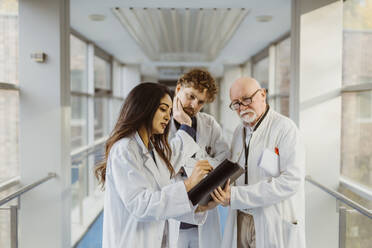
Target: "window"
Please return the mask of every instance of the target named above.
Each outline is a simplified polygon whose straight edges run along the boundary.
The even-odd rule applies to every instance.
[[[253,62],[252,72],[254,78],[260,83],[262,87],[268,90],[267,100],[272,109],[286,116],[289,116],[289,101],[290,79],[290,66],[291,44],[290,37],[287,37],[270,45],[251,58]]]
[[[94,100],[94,110],[95,108],[94,114],[95,112],[94,118],[95,116],[94,123],[94,139],[96,140],[103,137],[106,134],[105,129],[105,122],[107,122],[107,120],[106,116],[107,111],[105,98],[101,97],[96,97]]]
[[[353,85],[365,83],[372,83],[372,65],[371,61],[372,53],[372,10],[372,0],[349,0],[344,2],[344,16],[343,18],[344,22],[343,41],[343,85]]]
[[[94,84],[96,89],[112,90],[111,89],[111,67],[110,63],[101,58],[95,55],[94,60]]]
[[[105,139],[116,121],[117,115],[123,101],[122,94],[122,72],[123,66],[118,62],[113,63],[109,62],[110,56],[93,44],[87,42],[79,35],[70,35],[71,60],[70,64],[71,82],[71,184],[72,207],[71,211],[72,225],[72,229],[71,238],[73,243],[78,241],[79,237],[84,230],[84,227],[92,221],[94,216],[94,211],[100,211],[100,204],[103,204],[102,192],[98,188],[98,182],[94,176],[94,167],[103,160]],[[88,77],[88,71],[94,71],[94,78]],[[113,77],[111,77],[111,68],[113,68]],[[93,63],[88,63],[88,61],[93,61]]]
[[[88,91],[87,68],[87,44],[73,35],[70,35],[70,69],[71,91],[71,149],[74,150],[86,145],[87,145],[88,141],[88,98],[89,96]]]
[[[0,82],[5,83],[18,84],[18,0],[2,0],[0,3]]]
[[[87,138],[88,132],[88,112],[87,114],[88,106],[88,97],[76,96],[72,95],[71,98],[71,150],[87,145],[88,137]]]
[[[18,118],[19,96],[18,91],[4,90],[0,90],[0,154],[0,183],[6,181],[6,180],[19,175],[18,150]]]
[[[253,77],[260,83],[262,88],[268,88],[269,76],[269,57],[266,57],[253,64]]]
[[[18,143],[19,93],[17,89],[12,87],[12,85],[18,85],[18,1],[5,0],[0,2],[0,84],[4,85],[0,89],[0,158],[0,183],[19,175],[18,152]]]
[[[371,59],[372,55],[372,14],[372,1],[349,0],[344,2],[344,12],[343,51],[343,86],[363,86],[361,90],[348,90],[343,92],[342,97],[342,162],[341,171],[342,175],[364,185],[372,188],[372,153],[370,148],[372,145],[372,63]]]
[[[366,189],[367,192],[372,192],[372,154],[371,150],[372,142],[372,36],[372,0],[346,0],[343,6],[343,71],[342,80],[343,88],[342,95],[341,162],[341,175],[349,181]],[[346,216],[346,230],[345,247],[370,247],[372,227],[372,221],[364,216],[355,211],[349,209]],[[372,202],[349,189],[348,184],[345,184],[340,187],[339,191],[368,209],[372,209]]]
[[[371,113],[372,91],[365,92],[353,92],[343,93],[342,98],[342,156],[341,154],[342,161],[341,174],[359,183],[363,184],[372,188],[372,155],[371,151],[372,141],[372,122]]]
[[[276,110],[285,116],[289,116],[289,101],[290,79],[290,38],[287,38],[281,41],[276,45],[275,68],[275,94],[274,98]]]
[[[71,91],[82,92],[87,92],[88,83],[87,78],[87,44],[79,39],[73,35],[70,35],[70,64],[71,72],[70,70],[71,86]]]
[[[18,0],[2,0],[0,3],[0,183],[3,183],[17,176],[20,174],[18,150],[18,133],[19,111],[19,91],[17,87],[18,83]],[[9,211],[0,211],[0,247],[10,247],[10,215]],[[20,186],[15,186],[0,192],[0,197],[3,197],[12,192]],[[18,203],[12,202],[16,205]]]

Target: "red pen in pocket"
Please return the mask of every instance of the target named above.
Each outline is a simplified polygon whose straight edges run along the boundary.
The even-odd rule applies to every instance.
[[[278,147],[275,147],[275,152],[279,157],[279,151]]]

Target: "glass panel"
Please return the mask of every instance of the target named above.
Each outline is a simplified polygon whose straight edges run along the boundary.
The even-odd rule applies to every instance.
[[[72,209],[76,208],[80,203],[81,205],[83,200],[87,195],[88,190],[87,185],[88,185],[87,178],[87,160],[86,158],[82,158],[81,160],[74,161],[72,162],[71,173],[71,177],[72,199]]]
[[[94,155],[93,153],[94,157],[94,165],[96,166],[104,160],[105,150],[105,146],[106,145],[102,144],[95,147]],[[98,179],[97,181],[95,177],[95,185],[97,188],[99,184]]]
[[[7,83],[18,84],[18,0],[1,0],[0,3],[0,82]]]
[[[266,88],[268,88],[269,74],[269,58],[267,57],[259,61],[253,65],[253,76],[261,85],[261,87]]]
[[[94,107],[95,105],[94,114],[95,112],[94,119],[95,119],[94,124],[94,138],[97,139],[98,139],[104,136],[104,117],[105,115],[104,110],[105,112],[104,103],[104,98],[95,98],[94,101]]]
[[[371,237],[372,229],[372,220],[363,215],[347,206],[343,204],[348,210],[346,216],[346,233],[345,248],[352,248],[356,247],[363,248],[368,248],[372,242],[372,235]],[[341,193],[345,195],[352,200],[360,204],[368,209],[372,209],[372,201],[369,201],[359,196],[346,188],[341,186],[339,190]]]
[[[19,175],[18,147],[18,143],[19,103],[19,95],[18,91],[0,90],[0,157],[0,183],[18,175]]]
[[[88,91],[87,82],[87,72],[86,68],[87,62],[87,44],[74,36],[70,34],[70,63],[71,91],[86,92]]]
[[[17,199],[13,199],[13,200],[4,205],[0,207],[0,247],[3,248],[10,248],[10,211],[6,208],[10,206],[14,206],[18,205]],[[1,191],[0,194],[0,198],[2,198],[12,193],[21,188],[21,185],[16,185],[6,190]],[[5,208],[6,209],[1,209],[1,208]]]
[[[280,104],[280,113],[288,117],[289,117],[289,97],[281,97],[279,98]]]
[[[87,104],[88,100],[87,97],[75,96],[71,96],[71,150],[78,148],[87,144],[87,134],[88,130],[87,125],[88,118],[87,113]]]
[[[343,85],[351,85],[365,83],[372,83],[372,65],[371,61],[372,53],[372,0],[349,0],[344,2],[343,15],[344,13],[343,22],[344,29],[343,34]]]
[[[10,210],[0,209],[0,247],[5,248],[10,248],[10,235],[11,237],[10,230]]]
[[[111,66],[108,62],[97,56],[95,56],[94,61],[94,76],[95,88],[101,89],[105,89],[109,90],[111,89],[111,85],[110,81],[111,77]]]
[[[269,95],[268,100],[268,104],[271,106],[269,107],[275,110],[278,111],[277,103],[276,99],[278,98],[271,98]]]
[[[372,155],[371,151],[372,143],[372,91],[366,91],[368,92],[346,93],[342,94],[342,127],[341,166],[341,174],[355,181],[370,187],[372,187]]]
[[[350,209],[347,213],[346,218],[346,237],[345,248],[356,248],[354,247],[363,248],[371,248],[372,238],[371,234],[372,232],[372,220],[365,216],[355,210]]]
[[[113,115],[111,119],[112,119],[112,123],[110,123],[110,131],[111,131],[116,123],[117,119],[118,119],[123,102],[123,100],[117,99],[112,99],[113,103],[113,108],[112,115]]]
[[[269,94],[268,102],[271,108],[280,113],[286,116],[289,116],[289,97],[285,96],[280,96],[270,97],[270,95]]]
[[[287,38],[279,43],[276,48],[276,59],[275,78],[276,90],[275,94],[281,93],[284,94],[289,94],[290,76],[290,49],[291,51],[290,42],[290,38]]]
[[[305,221],[306,227],[306,239],[308,240],[312,247],[327,248],[331,247],[334,248],[338,247],[338,239],[335,238],[335,236],[338,232],[339,226],[339,214],[337,211],[337,203],[336,198],[311,183],[307,182],[305,183],[306,199],[306,217]],[[325,230],[329,230],[329,232],[325,234]],[[331,238],[328,236],[331,235]]]
[[[122,97],[122,88],[123,82],[122,77],[123,79],[122,74],[123,66],[117,62],[115,62],[113,69],[114,69],[113,72],[113,95],[117,97]]]

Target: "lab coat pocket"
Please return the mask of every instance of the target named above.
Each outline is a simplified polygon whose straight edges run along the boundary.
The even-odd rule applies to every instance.
[[[290,222],[286,220],[282,220],[283,232],[283,239],[284,247],[291,248],[298,248],[302,245],[301,244],[299,237],[299,224],[296,222]]]
[[[279,160],[279,156],[273,151],[270,151],[272,150],[266,148],[263,152],[260,159],[259,158],[258,167],[265,171],[265,174],[272,177],[278,177],[280,174]]]

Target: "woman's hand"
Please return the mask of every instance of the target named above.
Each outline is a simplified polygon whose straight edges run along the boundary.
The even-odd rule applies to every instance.
[[[184,182],[187,192],[189,191],[204,178],[204,176],[214,169],[213,168],[209,163],[207,160],[199,160],[201,161],[197,161],[190,177],[184,180]]]
[[[182,106],[182,104],[178,97],[176,96],[173,101],[173,117],[178,123],[190,126],[190,127],[192,126],[192,122],[191,118],[184,110]]]

